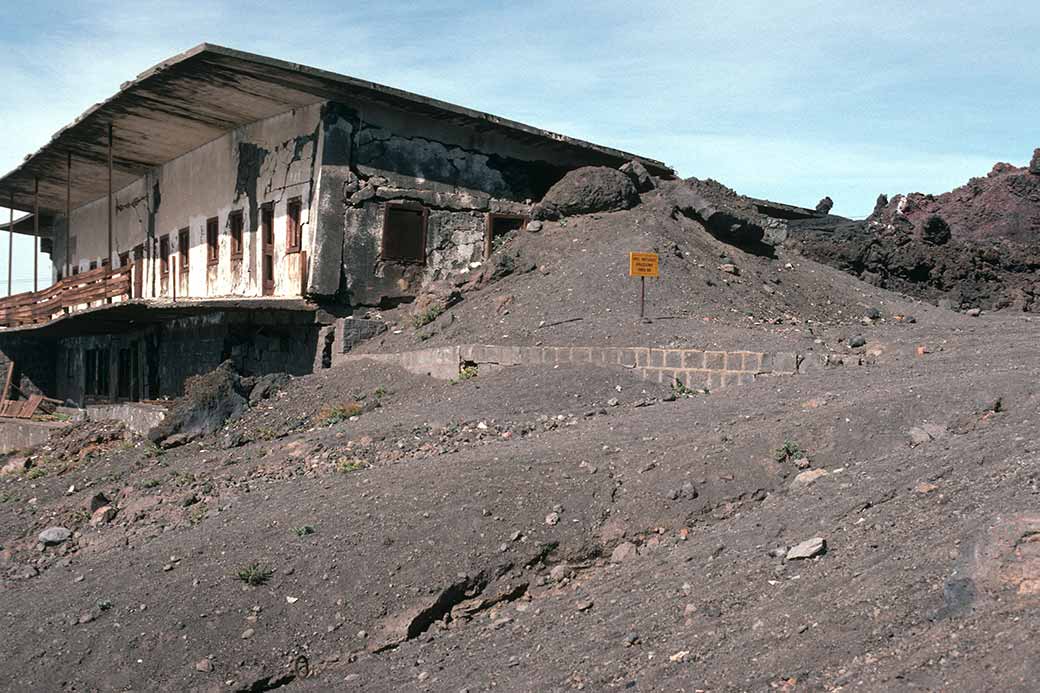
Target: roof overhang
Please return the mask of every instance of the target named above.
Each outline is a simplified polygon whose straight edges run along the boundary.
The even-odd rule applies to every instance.
[[[586,157],[617,164],[636,158],[655,174],[671,176],[674,172],[662,162],[535,128],[524,124],[408,92],[343,75],[210,44],[202,44],[146,70],[103,103],[97,104],[52,137],[51,141],[0,180],[0,204],[7,204],[13,192],[13,208],[27,212],[33,208],[35,182],[39,183],[40,210],[61,214],[66,206],[69,156],[72,162],[70,205],[74,208],[102,197],[108,193],[108,153],[110,125],[113,139],[113,187],[118,191],[151,170],[240,127],[296,108],[332,99],[352,103],[377,103],[484,131],[497,131],[524,142],[531,142],[565,151],[581,150]]]
[[[32,213],[14,220],[13,225],[15,233],[32,236],[37,235]],[[49,238],[51,235],[51,228],[54,221],[54,215],[41,212],[39,223],[39,236],[43,238]],[[11,225],[9,222],[0,223],[0,232],[4,232],[8,231]]]

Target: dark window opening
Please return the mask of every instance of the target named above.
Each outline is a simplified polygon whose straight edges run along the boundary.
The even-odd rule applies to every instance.
[[[427,211],[419,206],[405,205],[387,205],[385,209],[382,250],[382,259],[408,263],[425,263]]]
[[[98,350],[93,349],[89,349],[84,352],[84,394],[88,396],[97,395],[97,378]]]
[[[302,204],[300,198],[295,198],[288,201],[287,208],[286,236],[287,252],[290,253],[300,251],[302,246],[302,235],[301,216]]]
[[[272,284],[274,283],[274,265],[273,256],[265,253],[263,260],[263,280],[265,283]]]
[[[170,245],[170,241],[169,236],[161,236],[159,243],[160,269],[160,274],[164,277],[168,276],[169,271]]]
[[[131,351],[127,348],[120,348],[118,354],[117,389],[117,398],[127,400],[131,398],[131,382],[132,378],[131,357]]]
[[[72,275],[75,276],[79,274],[80,272],[78,264],[77,266],[73,266],[72,271]]]
[[[126,268],[129,264],[129,260],[130,256],[129,252],[119,254],[119,262],[120,268]]]
[[[261,214],[261,221],[262,241],[264,245],[274,245],[274,209],[272,203],[267,203],[262,207]]]
[[[110,391],[109,370],[110,372],[109,355],[107,350],[98,349],[97,372],[97,395],[107,397]]]
[[[206,223],[207,261],[209,265],[215,265],[219,263],[219,227],[217,218],[209,218]]]
[[[189,256],[190,242],[189,229],[185,228],[180,230],[178,234],[178,242],[179,264],[181,272],[186,274],[189,270]]]
[[[242,211],[234,211],[229,216],[230,238],[230,253],[232,258],[241,258],[243,254],[243,229],[244,221]]]
[[[522,229],[527,220],[523,216],[504,214],[489,214],[485,239],[484,258],[488,257],[500,247],[508,238],[512,234]]]
[[[94,260],[89,262],[89,270],[92,271],[97,269],[98,267],[98,261]]]

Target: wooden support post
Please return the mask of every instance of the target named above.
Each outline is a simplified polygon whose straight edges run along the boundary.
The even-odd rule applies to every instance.
[[[72,228],[71,221],[71,164],[72,160],[71,151],[67,155],[66,215],[65,222],[65,267],[64,278],[70,277],[71,273],[71,232]]]
[[[39,236],[40,232],[39,223],[39,181],[38,177],[34,177],[34,203],[33,207],[34,229],[33,281],[33,289],[34,293],[38,291],[38,279],[39,255],[40,241]]]
[[[9,230],[8,275],[7,283],[8,287],[8,296],[13,295],[13,236],[14,218],[13,214],[14,198],[14,192],[10,192],[9,211]]]
[[[109,267],[113,268],[113,161],[113,125],[110,123],[108,127],[108,213],[107,217],[108,233],[108,251],[107,258]]]

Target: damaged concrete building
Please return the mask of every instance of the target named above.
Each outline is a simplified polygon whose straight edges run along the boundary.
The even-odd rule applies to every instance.
[[[533,204],[570,169],[591,165],[617,166],[635,158],[656,175],[672,174],[663,163],[366,81],[204,43],[148,70],[66,127],[0,181],[0,203],[26,214],[5,230],[37,236],[38,252],[50,253],[53,275],[30,292],[0,300],[0,365],[11,364],[11,393],[40,394],[77,404],[155,399],[181,394],[186,377],[210,370],[229,358],[244,375],[281,371],[300,375],[328,363],[338,321],[359,306],[386,306],[411,300],[426,285],[487,256],[496,235],[522,227]]]

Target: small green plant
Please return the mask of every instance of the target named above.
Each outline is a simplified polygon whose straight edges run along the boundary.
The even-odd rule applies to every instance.
[[[113,603],[109,600],[105,599],[97,600],[97,607],[102,611],[108,611],[113,607]]]
[[[779,463],[783,463],[792,460],[801,458],[805,456],[805,452],[797,442],[790,440],[785,440],[781,447],[774,451],[774,459]]]
[[[673,380],[671,385],[672,395],[677,398],[687,398],[707,393],[707,389],[699,390],[688,387],[677,378]]]
[[[433,305],[413,318],[413,322],[415,329],[418,329],[430,323],[431,323],[444,313],[444,307],[437,305]]]
[[[294,528],[293,531],[298,537],[303,537],[316,533],[314,527],[310,525],[305,525],[298,527]]]
[[[347,404],[325,405],[319,413],[319,425],[326,426],[331,426],[342,422],[356,416],[360,416],[363,411],[363,405],[357,401]]]
[[[378,386],[373,392],[373,396],[378,399],[391,394],[388,390],[381,386]]]
[[[29,480],[33,480],[41,478],[47,476],[47,470],[40,465],[36,465],[31,468],[26,475]]]
[[[237,578],[241,581],[251,586],[259,586],[268,582],[273,575],[273,571],[263,566],[258,562],[254,562],[240,569],[237,574]]]
[[[142,482],[142,487],[145,489],[153,489],[159,487],[162,483],[160,479],[150,479]]]
[[[358,471],[365,467],[365,463],[363,460],[356,458],[340,458],[336,464],[336,469],[338,472],[346,474]]]
[[[459,376],[451,381],[454,385],[477,377],[479,373],[478,366],[471,364],[469,365],[464,365],[460,370]]]

